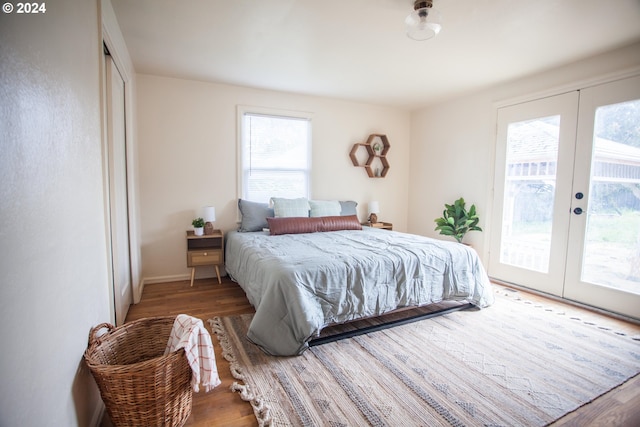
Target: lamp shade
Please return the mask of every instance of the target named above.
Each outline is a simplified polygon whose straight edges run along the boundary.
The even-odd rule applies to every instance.
[[[371,214],[377,214],[380,212],[379,203],[378,201],[370,201],[368,205],[368,213]]]
[[[215,207],[211,206],[205,206],[203,209],[203,219],[207,222],[214,222],[216,219]]]

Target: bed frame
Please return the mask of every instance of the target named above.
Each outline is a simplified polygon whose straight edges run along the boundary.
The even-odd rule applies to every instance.
[[[323,336],[310,340],[308,344],[310,347],[317,346],[374,332],[402,325],[408,324],[458,311],[474,308],[474,305],[470,303],[462,303],[462,304],[437,310],[435,311],[417,314],[398,319],[386,321],[382,323],[358,328],[351,330]],[[383,314],[379,318],[392,314],[410,310],[415,310],[415,307],[407,307]],[[350,324],[363,321],[367,319],[358,319],[341,325]],[[332,324],[325,329],[332,328]]]

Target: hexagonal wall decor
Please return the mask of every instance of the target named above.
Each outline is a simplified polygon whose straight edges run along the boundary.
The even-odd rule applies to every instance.
[[[386,156],[390,148],[390,144],[386,135],[380,134],[370,134],[365,143],[356,143],[352,148],[349,155],[354,166],[359,167],[364,167],[368,176],[372,178],[381,178],[386,176],[389,170],[390,166]],[[367,159],[362,165],[358,158],[362,153],[363,148],[366,152]],[[382,170],[374,169],[373,165],[377,159],[382,167]]]
[[[354,166],[364,166],[369,160],[373,158],[375,154],[372,147],[365,143],[356,143],[351,150],[350,157]],[[364,162],[361,165],[362,158],[365,158]]]

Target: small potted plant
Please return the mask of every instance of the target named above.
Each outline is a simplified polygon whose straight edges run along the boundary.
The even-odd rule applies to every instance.
[[[382,150],[383,147],[381,142],[375,142],[372,147],[375,153],[375,154],[379,156],[381,154]]]
[[[442,217],[434,219],[437,225],[435,230],[440,232],[440,234],[454,237],[457,241],[461,243],[465,235],[468,231],[483,231],[478,225],[479,219],[477,214],[475,205],[472,205],[467,212],[464,199],[462,197],[455,201],[453,205],[445,204],[445,209]]]
[[[191,222],[194,228],[194,233],[196,236],[200,236],[204,234],[204,230],[205,222],[203,218],[200,217],[195,219]]]

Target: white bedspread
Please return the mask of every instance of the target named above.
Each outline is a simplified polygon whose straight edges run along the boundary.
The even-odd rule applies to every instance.
[[[476,252],[465,245],[414,235],[365,227],[362,231],[344,231],[273,236],[265,232],[240,233],[232,232],[226,235],[226,271],[243,289],[256,311],[247,336],[269,354],[285,356],[301,354],[308,346],[307,341],[318,334],[323,327],[331,323],[339,323],[367,316],[379,315],[400,307],[423,305],[444,300],[466,300],[480,308],[490,305],[493,301],[490,282]]]

